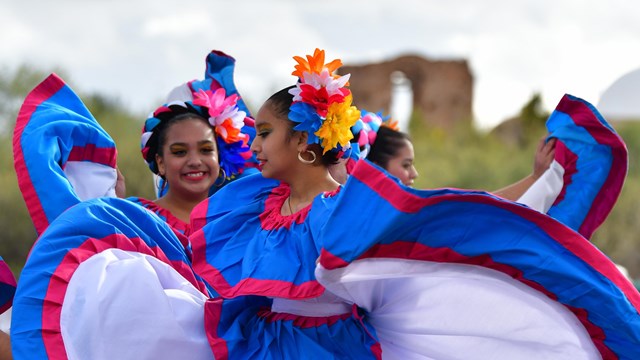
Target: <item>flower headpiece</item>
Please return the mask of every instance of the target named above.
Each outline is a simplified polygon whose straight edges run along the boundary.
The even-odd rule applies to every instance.
[[[397,131],[399,131],[398,122],[394,120],[389,116],[383,116],[381,112],[374,113],[363,110],[361,112],[362,116],[351,129],[352,132],[357,140],[359,151],[354,151],[352,156],[356,159],[365,159],[377,137],[377,133],[381,126],[385,126]]]
[[[325,55],[324,50],[316,49],[313,55],[307,55],[306,59],[297,56],[293,58],[298,64],[292,74],[298,77],[297,86],[288,92],[294,96],[288,118],[297,123],[294,130],[309,132],[308,144],[319,143],[323,149],[323,154],[330,151],[341,153],[345,152],[351,148],[350,140],[354,137],[350,129],[360,118],[360,111],[352,103],[351,91],[346,88],[350,75],[339,76],[333,72],[343,64],[339,59],[334,60],[327,64],[324,63]]]
[[[200,90],[193,94],[194,100],[185,102],[179,101],[169,103],[162,106],[149,115],[142,128],[141,145],[142,155],[153,173],[158,174],[158,169],[154,158],[157,153],[159,125],[165,124],[169,120],[181,114],[191,113],[205,118],[214,129],[219,155],[219,164],[228,180],[243,172],[246,160],[252,155],[248,145],[249,136],[240,131],[244,124],[246,113],[238,108],[237,104],[238,98],[236,94],[226,97],[225,89],[219,88],[214,91],[206,90]]]

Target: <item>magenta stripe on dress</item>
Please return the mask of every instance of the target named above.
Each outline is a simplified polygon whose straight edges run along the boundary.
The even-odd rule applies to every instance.
[[[13,137],[14,164],[19,186],[25,200],[27,208],[34,223],[37,233],[40,234],[48,227],[49,223],[28,171],[23,152],[21,141],[22,135],[33,114],[41,104],[45,102],[66,85],[56,74],[52,74],[27,95],[18,115]]]

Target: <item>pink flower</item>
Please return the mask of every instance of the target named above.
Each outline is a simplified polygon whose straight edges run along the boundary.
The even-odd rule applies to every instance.
[[[209,120],[210,124],[215,127],[217,134],[228,143],[235,142],[246,139],[246,135],[240,132],[243,126],[246,116],[246,112],[239,110],[237,105],[238,95],[234,94],[230,96],[226,97],[226,92],[222,87],[213,92],[200,89],[194,96],[193,104],[208,108]]]

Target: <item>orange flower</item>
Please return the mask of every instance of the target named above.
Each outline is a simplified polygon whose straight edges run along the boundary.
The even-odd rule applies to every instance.
[[[291,74],[297,77],[303,79],[303,73],[305,72],[318,74],[326,67],[331,74],[338,68],[342,65],[341,59],[336,59],[325,65],[324,63],[325,59],[325,54],[324,50],[316,48],[313,55],[306,55],[306,61],[303,57],[295,56],[292,58],[299,64],[295,66],[295,71]]]
[[[241,140],[245,140],[246,134],[243,134],[240,129],[234,126],[232,119],[229,118],[224,120],[221,124],[215,126],[215,131],[225,142],[230,143],[236,142]]]
[[[399,121],[389,118],[389,119],[381,123],[381,126],[384,126],[396,131],[399,131],[400,129],[399,125]]]

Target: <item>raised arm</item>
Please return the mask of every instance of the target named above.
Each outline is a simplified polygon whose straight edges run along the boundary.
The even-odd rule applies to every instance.
[[[11,351],[10,338],[8,334],[2,331],[0,331],[0,360],[9,360],[13,359]]]
[[[554,158],[554,154],[556,139],[552,138],[547,140],[545,135],[540,141],[535,152],[533,172],[517,182],[500,189],[493,192],[494,194],[509,200],[515,201],[521,197],[526,191],[549,167]]]

